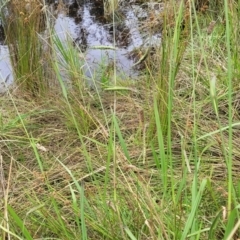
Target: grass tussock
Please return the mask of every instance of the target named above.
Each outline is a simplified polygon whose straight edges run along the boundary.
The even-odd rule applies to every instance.
[[[174,5],[175,1],[167,1],[165,7],[166,11],[161,14],[163,34],[161,47],[148,55],[145,62],[146,72],[137,80],[118,81],[117,76],[113,76],[113,86],[102,88],[93,76],[92,89],[86,84],[84,76],[81,71],[84,58],[77,48],[70,47],[66,48],[52,33],[51,37],[53,58],[52,67],[59,82],[58,89],[37,101],[28,101],[20,95],[9,94],[0,98],[0,179],[1,187],[0,218],[1,238],[32,239],[154,239],[227,239],[239,239],[240,235],[239,229],[240,223],[239,211],[240,191],[239,169],[240,165],[239,152],[239,51],[239,31],[238,1],[225,1],[214,4],[210,1],[197,1],[195,6],[192,1],[179,1],[179,5]]]
[[[16,81],[19,86],[27,92],[30,97],[37,97],[46,93],[49,87],[48,77],[50,76],[50,68],[48,68],[48,59],[50,58],[51,52],[47,44],[43,39],[47,36],[44,36],[44,29],[46,26],[46,18],[44,6],[44,1],[40,0],[23,1],[13,0],[6,3],[1,10],[1,14],[6,36],[6,43],[9,45],[10,57]]]

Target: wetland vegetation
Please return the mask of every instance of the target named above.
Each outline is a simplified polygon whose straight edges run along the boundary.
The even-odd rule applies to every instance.
[[[101,75],[95,73],[88,64],[84,38],[75,39],[67,33],[64,42],[54,30],[56,11],[60,11],[80,17],[76,14],[86,1],[57,1],[31,0],[27,1],[9,0],[0,0],[1,16],[5,36],[3,40],[8,45],[15,83],[0,98],[0,239],[129,239],[133,240],[158,239],[189,239],[230,240],[240,239],[240,149],[240,93],[240,44],[240,0],[211,1],[205,0],[132,1],[102,0],[88,1],[95,4],[101,13],[97,20],[107,23],[113,44],[94,46],[99,50],[113,51],[113,61],[100,63]],[[126,7],[137,10],[140,21],[138,28],[143,35],[161,33],[161,44],[140,46],[128,52],[129,61],[136,61],[132,66],[138,73],[134,78],[127,74],[118,74],[116,52],[125,38],[132,34],[129,30],[119,37],[124,28],[116,26],[127,17]],[[90,73],[87,77],[84,71],[87,67]]]

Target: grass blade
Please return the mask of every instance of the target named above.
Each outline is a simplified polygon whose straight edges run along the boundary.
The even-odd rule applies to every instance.
[[[193,205],[190,213],[186,223],[185,226],[184,230],[181,237],[181,240],[185,240],[187,237],[189,231],[192,225],[194,220],[195,214],[199,206],[202,196],[203,193],[207,182],[207,179],[204,179],[201,183],[200,187],[197,194],[194,205]]]
[[[29,240],[33,240],[33,238],[25,226],[22,220],[21,219],[16,213],[13,208],[9,205],[8,206],[8,211],[12,217],[14,221],[21,230],[21,232],[26,239]]]

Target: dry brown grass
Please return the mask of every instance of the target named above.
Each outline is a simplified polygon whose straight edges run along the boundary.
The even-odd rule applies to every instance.
[[[21,197],[26,187],[37,194],[43,192],[43,196],[48,193],[48,189],[44,189],[45,180],[54,186],[56,192],[61,191],[72,181],[69,176],[56,160],[58,157],[76,176],[76,178],[83,179],[87,178],[89,171],[85,158],[80,147],[80,143],[75,132],[68,128],[61,112],[55,103],[56,96],[51,100],[47,102],[33,102],[17,99],[10,99],[6,95],[1,101],[1,154],[3,158],[4,173],[8,172],[10,160],[13,159],[13,176],[10,191],[13,195],[11,202],[17,203],[21,203]],[[129,164],[120,150],[118,158],[122,167],[126,172],[130,169],[136,171],[146,171],[147,174],[152,174],[151,169],[147,168],[153,164],[151,149],[146,149],[145,153],[142,148],[143,133],[148,123],[151,103],[142,84],[136,83],[132,86],[137,90],[118,94],[117,100],[117,115],[123,136],[129,148],[132,164]],[[174,110],[173,149],[175,159],[181,158],[181,150],[182,152],[179,132],[184,136],[186,151],[191,151],[193,126],[193,114],[191,106],[191,96],[186,93],[189,92],[190,80],[180,71],[178,76],[177,85],[180,90],[176,91]],[[226,172],[219,134],[212,135],[211,143],[205,143],[209,146],[201,155],[203,161],[211,165],[213,170],[212,177],[217,178],[224,178]],[[218,127],[215,122],[215,118],[212,114],[211,102],[203,102],[199,99],[198,110],[200,115],[197,123],[199,131],[199,136],[209,132],[216,131]],[[84,141],[88,152],[91,156],[94,171],[106,171],[100,168],[105,165],[106,155],[106,149],[86,139]],[[43,175],[39,171],[39,167],[37,163],[28,138],[16,111],[22,116],[27,131],[46,151],[39,149],[40,154],[47,167]],[[88,139],[96,139],[104,144],[108,141],[109,135],[109,130],[105,123],[101,122],[104,119],[98,118],[99,124],[88,135]],[[109,124],[110,122],[113,106],[112,104],[113,96],[111,92],[107,92],[102,95],[104,109],[108,112]],[[225,117],[226,105],[222,104],[220,107],[222,112],[221,119],[223,126],[227,125],[227,120]],[[234,173],[237,178],[239,163],[238,152],[236,149],[234,165]],[[236,148],[240,144],[238,140],[238,128],[234,132],[234,145]],[[101,115],[98,108],[92,106],[91,110],[96,117]],[[176,162],[176,167],[181,169],[181,162]],[[227,141],[228,136],[224,133],[225,141]],[[204,140],[200,144],[205,147]],[[182,92],[188,95],[182,96]],[[144,158],[145,165],[142,159],[144,154]],[[203,168],[207,165],[203,164]]]
[[[65,226],[70,229],[74,228],[72,216],[76,213],[72,206],[72,201],[68,186],[73,183],[71,177],[59,163],[58,159],[71,171],[79,182],[85,182],[85,195],[91,205],[96,206],[96,212],[99,218],[95,221],[101,221],[102,210],[98,208],[99,202],[99,192],[104,191],[104,177],[106,173],[107,147],[110,134],[109,130],[111,123],[113,92],[106,92],[102,95],[104,110],[105,108],[110,125],[106,126],[101,115],[101,109],[92,104],[91,109],[94,116],[98,116],[98,124],[89,132],[84,140],[85,148],[91,159],[91,168],[85,156],[75,130],[69,129],[64,117],[58,106],[56,100],[59,96],[53,96],[47,101],[31,102],[6,96],[0,99],[2,119],[0,140],[2,144],[0,148],[4,178],[8,179],[10,171],[10,164],[12,160],[11,181],[2,183],[3,190],[9,188],[8,202],[24,219],[26,212],[36,207],[36,201],[45,206],[40,208],[39,213],[32,213],[36,219],[41,218],[56,219],[56,214],[48,204],[52,204],[48,200],[54,198],[61,210]],[[117,170],[114,174],[114,164],[110,163],[109,169],[110,173],[108,189],[109,194],[115,187],[117,183],[119,195],[122,191],[122,199],[134,213],[134,225],[140,227],[146,223],[150,235],[157,237],[156,230],[160,225],[163,232],[166,228],[161,218],[157,217],[161,208],[161,199],[157,199],[159,189],[155,185],[159,181],[159,173],[156,168],[151,148],[144,144],[144,132],[148,128],[150,109],[152,104],[150,94],[156,90],[148,87],[141,81],[130,86],[136,91],[127,91],[117,94],[117,115],[120,127],[129,151],[131,161],[129,163],[118,142],[116,147]],[[190,156],[192,149],[193,117],[191,95],[187,94],[189,92],[190,81],[184,73],[180,71],[177,80],[178,86],[181,91],[176,91],[175,97],[172,147],[175,177],[180,179],[183,165],[182,158],[182,151],[185,150],[190,160],[190,169],[194,171],[194,165]],[[201,173],[202,177],[209,176],[216,184],[220,195],[224,195],[224,188],[220,189],[220,184],[226,177],[226,167],[218,134],[211,136],[211,141],[200,140]],[[197,123],[200,136],[218,129],[213,114],[210,100],[207,102],[200,99],[196,109],[200,114]],[[23,118],[27,130],[39,145],[37,147],[45,170],[41,172],[27,135],[18,118],[16,111],[22,116],[28,115]],[[239,132],[236,128],[234,135],[234,178],[237,179],[240,162],[238,156]],[[40,229],[27,217],[26,224],[31,231],[35,233],[34,237],[40,237],[42,232],[47,235],[54,234],[43,225]],[[228,125],[224,112],[226,107],[222,102],[221,107],[221,121],[223,126]],[[148,211],[152,213],[146,220],[141,209],[148,205]],[[109,200],[108,205],[112,212],[117,212],[115,205]],[[89,239],[95,239],[98,235],[94,231],[89,234]],[[141,192],[137,196],[136,181],[141,187]],[[156,207],[152,199],[159,203],[159,209],[152,212]],[[165,214],[171,211],[171,206],[164,208]],[[180,133],[185,138],[182,146]],[[98,141],[104,145],[97,144],[90,139]],[[225,133],[223,138],[227,141],[228,137]],[[1,210],[5,208],[1,202]],[[14,125],[10,124],[15,118]],[[189,183],[192,178],[189,174]],[[139,206],[137,211],[135,205]]]

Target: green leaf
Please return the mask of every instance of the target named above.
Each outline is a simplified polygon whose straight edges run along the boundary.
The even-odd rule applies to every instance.
[[[237,219],[237,210],[236,208],[232,210],[228,218],[227,226],[226,227],[224,238],[224,240],[227,239],[233,229],[235,224],[235,220]]]
[[[135,237],[127,226],[125,226],[124,229],[127,234],[131,240],[137,240],[137,238]]]
[[[128,160],[130,160],[130,156],[128,152],[126,144],[121,133],[117,120],[115,115],[113,115],[113,119],[116,131],[120,141],[121,146],[125,155]]]
[[[33,240],[32,236],[31,235],[27,229],[26,228],[23,221],[20,218],[9,204],[8,206],[8,210],[9,214],[10,214],[17,225],[21,230],[21,232],[26,239],[29,240]]]
[[[196,211],[197,210],[201,200],[203,192],[205,188],[207,181],[207,179],[203,179],[196,197],[194,205],[193,205],[187,221],[185,225],[185,227],[181,237],[181,240],[186,240],[188,233],[188,232],[191,227],[194,220],[195,215]]]

